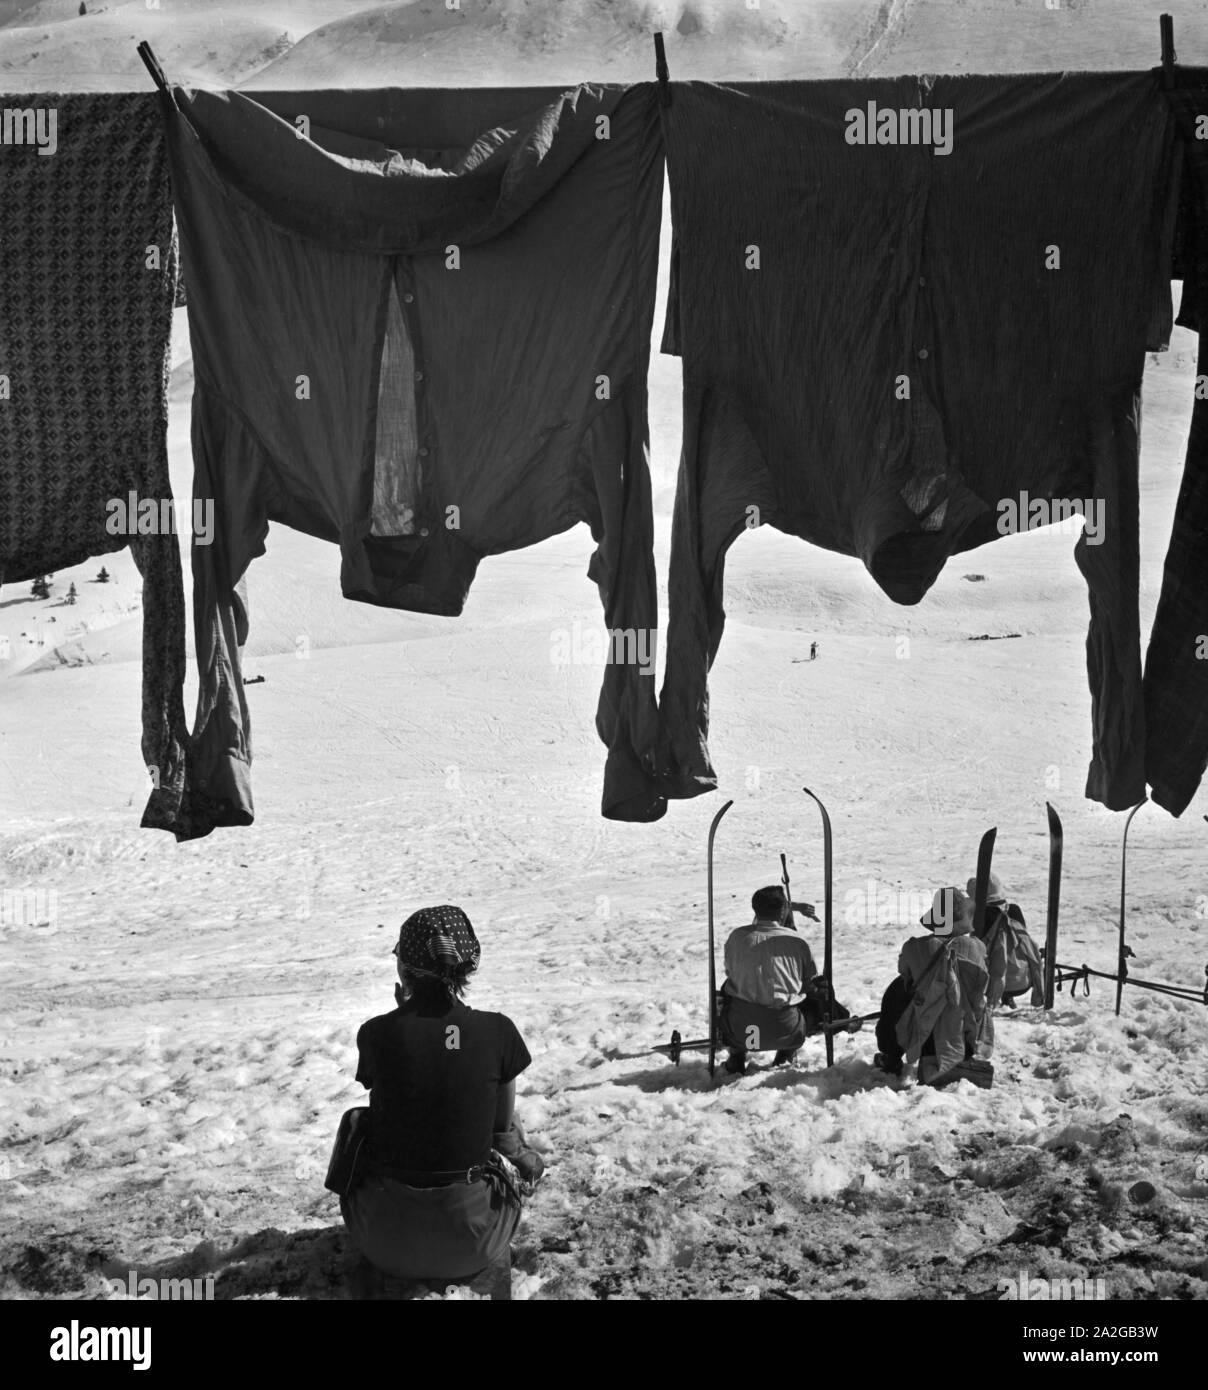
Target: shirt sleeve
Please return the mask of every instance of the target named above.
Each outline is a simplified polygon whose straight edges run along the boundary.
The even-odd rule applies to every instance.
[[[802,967],[802,979],[803,987],[807,987],[819,973],[808,943],[802,940],[801,944],[803,952]]]
[[[515,1025],[510,1018],[501,1014],[500,1084],[506,1084],[511,1081],[531,1064],[531,1056]]]
[[[358,1060],[357,1070],[355,1079],[362,1084],[364,1088],[371,1089],[372,1085],[371,1044],[367,1025],[362,1025],[357,1034]]]

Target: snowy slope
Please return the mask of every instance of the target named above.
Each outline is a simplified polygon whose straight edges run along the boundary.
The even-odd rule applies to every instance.
[[[999,1018],[995,1090],[898,1091],[871,1069],[872,1034],[837,1039],[834,1071],[810,1043],[795,1067],[709,1084],[699,1058],[624,1057],[704,1020],[704,832],[721,796],[678,804],[655,826],[617,826],[598,815],[603,752],[592,729],[600,668],[551,661],[557,633],[600,621],[583,528],[522,554],[487,560],[459,621],[388,612],[340,599],[336,549],[276,527],[250,574],[249,698],[255,723],[257,824],[184,846],[136,826],[147,783],[139,760],[139,578],[127,554],[107,558],[112,585],[91,584],[99,561],[60,573],[50,602],[0,592],[0,851],[0,902],[0,1293],[3,1297],[98,1296],[103,1275],[217,1273],[218,1297],[341,1297],[343,1246],[336,1203],[320,1186],[338,1113],[361,1098],[352,1078],[357,1024],[391,1005],[391,932],[415,906],[450,899],[466,907],[485,946],[473,1002],[514,1016],[535,1057],[519,1084],[521,1116],[552,1167],[519,1241],[515,1294],[538,1297],[995,1297],[1000,1277],[1104,1277],[1110,1297],[1208,1296],[1208,1104],[1202,1095],[1208,1009],[1130,990],[1118,1021],[1105,982],[1046,1017],[1027,1008]],[[875,1009],[912,924],[911,902],[972,873],[980,830],[999,825],[996,865],[1033,925],[1044,921],[1046,798],[1067,826],[1061,960],[1114,968],[1121,820],[1082,798],[1090,735],[1084,649],[1088,601],[1067,534],[1014,536],[956,559],[918,608],[892,606],[856,562],[765,531],[735,545],[727,569],[727,629],[712,679],[713,755],[733,808],[717,844],[720,930],[747,921],[750,891],[776,877],[783,848],[802,896],[820,896],[820,834],[802,784],[824,796],[835,824],[836,991],[855,1010]],[[664,22],[676,76],[1148,65],[1156,56],[1157,22],[1146,3],[1065,5],[1039,28],[1038,5],[823,4],[703,5],[680,5],[463,5],[463,48],[439,27],[404,41],[418,4],[338,20],[349,5],[246,5],[220,12],[177,0],[160,15],[121,5],[77,23],[56,0],[0,38],[0,65],[23,51],[22,80],[82,62],[98,85],[145,76],[125,48],[146,31],[166,64],[259,83],[510,80],[649,75],[649,29]],[[1208,954],[1208,795],[1177,821],[1149,806],[1132,823],[1128,926],[1137,976],[1202,987]],[[1146,370],[1141,551],[1143,636],[1152,620],[1186,441],[1196,340],[1182,331]],[[655,357],[651,386],[658,566],[665,583],[680,418],[678,361]],[[187,496],[190,363],[181,338],[172,395],[171,462],[176,495]],[[1208,54],[1197,4],[1177,14],[1180,55]],[[55,38],[54,60],[29,57],[42,31]],[[292,49],[265,74],[263,52],[286,38]],[[55,606],[74,577],[80,604]],[[90,626],[58,644],[64,622]]]

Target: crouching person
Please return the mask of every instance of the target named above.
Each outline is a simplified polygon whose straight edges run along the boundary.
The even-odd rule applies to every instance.
[[[929,935],[908,939],[899,955],[899,977],[886,989],[877,1026],[877,1066],[893,1075],[902,1075],[905,1067],[918,1067],[918,1081],[941,1087],[963,1077],[985,1087],[992,1083],[993,1017],[987,1001],[988,972],[984,945],[973,936],[973,902],[955,887],[936,890],[932,907],[920,920]]]
[[[817,919],[812,904],[790,903],[780,885],[757,890],[752,899],[754,921],[731,932],[724,948],[727,977],[721,991],[720,1031],[730,1050],[724,1069],[733,1074],[745,1072],[748,1051],[775,1051],[774,1065],[791,1064],[805,1039],[820,1031],[827,1011],[833,1021],[846,1020],[854,1032],[860,1024],[834,998],[827,979],[818,974],[809,945],[789,923],[792,911]]]
[[[362,1161],[340,1205],[353,1245],[374,1270],[397,1278],[436,1281],[469,1280],[491,1268],[509,1265],[508,1247],[520,1220],[522,1197],[531,1192],[545,1165],[530,1148],[513,1113],[515,1078],[530,1065],[531,1057],[514,1023],[504,1014],[469,1009],[461,1000],[480,959],[480,947],[468,917],[456,906],[442,906],[418,910],[403,924],[397,945],[397,1009],[369,1020],[358,1031],[358,1080],[371,1091]],[[373,1291],[362,1268],[358,1291]]]

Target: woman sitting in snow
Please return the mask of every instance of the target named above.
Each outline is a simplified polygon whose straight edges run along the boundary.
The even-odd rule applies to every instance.
[[[1043,1002],[1043,973],[1039,952],[1027,931],[1024,916],[1017,904],[1008,903],[1000,881],[992,872],[989,877],[986,914],[982,930],[976,935],[986,948],[989,976],[987,999],[991,1009],[1001,1004],[1014,1009],[1016,998],[1031,990],[1031,1004],[1039,1007]],[[968,892],[971,897],[975,893],[976,879],[968,880]]]
[[[941,1086],[964,1075],[986,1085],[993,1073],[984,1065],[969,1066],[970,1059],[987,1059],[993,1048],[993,1019],[985,997],[988,980],[984,945],[972,935],[973,902],[956,887],[937,890],[930,910],[920,920],[930,935],[910,938],[903,946],[898,962],[899,976],[884,993],[876,1033],[879,1047],[874,1064],[892,1075],[901,1075],[904,1067],[918,1064],[920,1082]]]
[[[394,953],[397,958],[396,1010],[369,1020],[358,1030],[358,1080],[371,1091],[363,1173],[341,1200],[341,1210],[355,1247],[374,1269],[403,1279],[466,1280],[502,1262],[521,1217],[521,1196],[530,1193],[545,1164],[529,1147],[513,1113],[515,1080],[532,1058],[512,1021],[504,1014],[472,1010],[461,1001],[481,954],[470,920],[458,907],[446,905],[418,910],[403,924]]]

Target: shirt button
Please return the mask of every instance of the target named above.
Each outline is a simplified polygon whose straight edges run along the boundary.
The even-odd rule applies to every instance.
[[[424,372],[417,370],[414,374],[414,380],[417,382],[422,382],[424,378]]]
[[[918,281],[919,287],[925,287],[927,282],[924,276],[920,276]]]
[[[423,527],[420,531],[421,537],[427,537],[429,534],[429,528]]]
[[[427,446],[423,446],[418,449],[418,455],[423,458],[426,458],[429,454],[429,450]]]
[[[414,300],[414,295],[407,291],[403,296],[404,303],[411,304]]]
[[[927,359],[929,355],[928,350],[924,348],[919,350],[918,355],[919,359]]]

